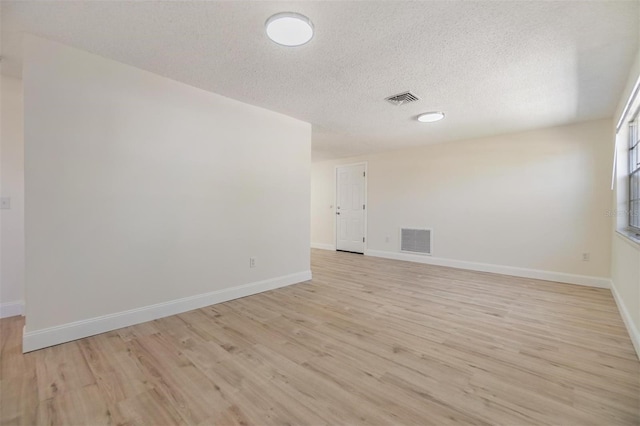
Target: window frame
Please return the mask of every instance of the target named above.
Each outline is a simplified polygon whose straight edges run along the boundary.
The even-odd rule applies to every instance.
[[[640,233],[640,226],[636,226],[632,223],[634,218],[640,218],[640,108],[638,108],[633,117],[629,122],[628,155],[628,174],[627,178],[628,182],[628,221],[627,225],[628,229],[634,233]],[[635,193],[634,190],[634,185],[633,181],[636,174],[639,176],[635,177],[638,181],[635,186]]]

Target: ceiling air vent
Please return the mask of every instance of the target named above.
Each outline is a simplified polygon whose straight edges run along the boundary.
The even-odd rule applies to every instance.
[[[385,99],[389,102],[397,106],[412,102],[419,100],[417,96],[409,91],[391,96]]]
[[[430,255],[432,247],[432,229],[419,229],[401,228],[401,251],[413,253]]]

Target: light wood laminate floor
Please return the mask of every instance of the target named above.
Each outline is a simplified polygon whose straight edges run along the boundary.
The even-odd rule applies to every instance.
[[[1,319],[1,424],[99,424],[340,425],[550,424],[559,425],[640,424],[640,365],[609,290],[591,288],[365,257],[353,254],[313,250],[312,257],[313,281],[146,323],[26,354],[21,354],[22,318]]]

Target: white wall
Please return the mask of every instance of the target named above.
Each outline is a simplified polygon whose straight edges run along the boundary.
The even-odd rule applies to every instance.
[[[626,118],[617,137],[617,149],[618,153],[617,172],[615,190],[612,203],[613,218],[612,249],[612,266],[611,270],[612,284],[612,290],[622,317],[630,334],[639,358],[640,358],[640,243],[632,240],[620,232],[629,223],[625,215],[628,210],[628,154],[628,123],[632,116]],[[616,125],[625,105],[640,74],[640,50],[635,60],[616,112],[613,125]],[[640,107],[640,95],[631,108],[632,113]]]
[[[10,198],[11,210],[0,210],[0,235],[0,254],[0,317],[12,316],[21,314],[23,309],[24,289],[24,169],[23,112],[22,81],[1,75],[0,89],[1,114],[0,145],[1,172],[0,183],[2,197]]]
[[[309,244],[309,187],[311,128],[308,123],[207,92],[138,69],[39,38],[26,37],[24,73],[26,210],[26,320],[25,351],[147,319],[307,279],[310,275]],[[256,257],[257,268],[249,269],[249,257]]]
[[[610,186],[612,150],[611,119],[508,135],[428,146],[420,148],[312,164],[312,213],[311,242],[319,246],[334,244],[334,209],[328,208],[335,203],[335,165],[368,161],[368,220],[367,253],[378,255],[399,252],[399,227],[433,227],[433,258],[421,258],[432,263],[478,267],[465,262],[507,266],[513,269],[484,269],[517,274],[519,268],[560,273],[553,275],[529,275],[587,284],[607,286],[610,269],[610,220],[606,213],[610,205]],[[582,261],[582,253],[590,253],[590,262]]]
[[[622,316],[633,342],[639,358],[640,358],[640,244],[633,242],[616,233],[613,238],[612,253],[612,290]]]

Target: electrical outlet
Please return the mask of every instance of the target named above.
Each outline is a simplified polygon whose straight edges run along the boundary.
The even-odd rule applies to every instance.
[[[590,261],[590,253],[583,253],[582,256],[582,261],[586,262]]]
[[[0,209],[9,210],[11,207],[10,197],[2,197],[0,200]]]
[[[385,243],[389,243],[390,238],[388,237],[390,236],[386,236],[385,239]]]
[[[249,262],[249,267],[251,268],[255,268],[256,266],[256,259],[252,257],[250,257]]]

